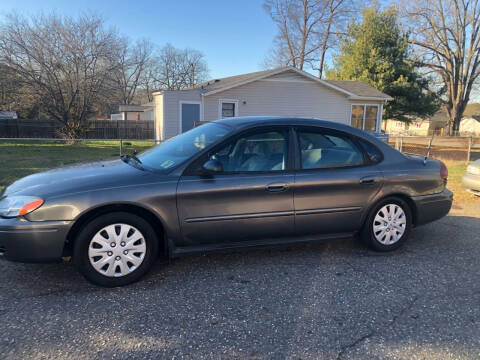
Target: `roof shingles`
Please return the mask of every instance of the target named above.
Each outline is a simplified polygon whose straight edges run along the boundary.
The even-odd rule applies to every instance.
[[[358,96],[371,97],[377,97],[390,98],[390,95],[385,94],[371,86],[362,82],[358,81],[331,80],[323,80],[330,84],[343,89]]]
[[[300,70],[290,67],[284,67],[250,73],[218,79],[214,79],[197,85],[192,89],[201,89],[208,93],[208,92],[219,91],[243,84],[244,82],[254,81],[258,78],[268,77],[270,74],[274,75],[286,71],[294,71],[312,79],[313,76]],[[386,99],[390,100],[392,98],[389,95],[385,94],[371,86],[359,81],[326,80],[325,80],[322,81],[346,92],[352,94],[356,97],[361,97]]]

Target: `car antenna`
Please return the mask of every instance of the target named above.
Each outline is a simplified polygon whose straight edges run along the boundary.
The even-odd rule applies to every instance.
[[[424,165],[426,165],[428,157],[429,157],[430,153],[433,140],[434,136],[434,133],[432,133],[432,137],[430,139],[428,147],[427,152],[424,158]]]

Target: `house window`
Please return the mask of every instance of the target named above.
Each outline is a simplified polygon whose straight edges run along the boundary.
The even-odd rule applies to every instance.
[[[376,106],[366,105],[365,117],[364,126],[364,130],[369,131],[375,131],[376,129],[377,120],[378,116],[378,106]]]
[[[233,117],[235,116],[235,103],[222,102],[222,108],[221,110],[222,118]]]
[[[218,117],[219,119],[224,118],[226,118],[238,116],[239,108],[238,103],[240,102],[236,99],[219,99],[218,110]]]
[[[377,123],[379,112],[379,105],[371,105],[363,104],[361,105],[352,105],[351,120],[351,126],[357,128],[368,131],[375,131],[377,128]]]
[[[364,105],[352,105],[351,124],[351,126],[356,128],[363,129],[363,125]]]

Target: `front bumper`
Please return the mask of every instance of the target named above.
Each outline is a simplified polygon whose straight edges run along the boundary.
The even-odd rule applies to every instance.
[[[0,258],[4,258],[11,261],[30,262],[54,262],[60,260],[63,252],[67,234],[71,225],[71,221],[53,221],[31,222],[21,217],[9,219],[0,218]]]
[[[462,178],[462,186],[469,191],[476,195],[480,196],[480,175],[476,175],[468,173],[466,173]]]
[[[453,200],[453,194],[450,190],[446,189],[442,192],[437,194],[433,194],[424,196],[420,196],[412,197],[413,202],[414,200],[416,211],[416,218],[415,225],[420,225],[425,224],[438,219],[448,214],[451,208]]]

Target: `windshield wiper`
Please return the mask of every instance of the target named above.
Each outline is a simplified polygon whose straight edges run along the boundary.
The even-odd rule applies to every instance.
[[[138,153],[135,150],[133,153],[129,155],[131,159],[132,158],[133,159],[140,164],[142,164],[142,161],[138,158],[136,154]]]
[[[133,159],[142,169],[143,167],[142,165],[141,167],[142,161],[136,156],[136,152],[135,150],[132,154],[128,154],[122,155],[120,157],[124,162],[128,163],[130,159]]]

